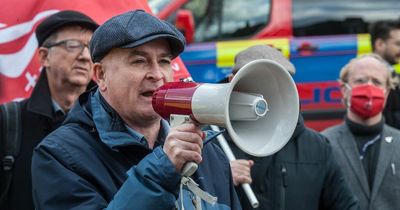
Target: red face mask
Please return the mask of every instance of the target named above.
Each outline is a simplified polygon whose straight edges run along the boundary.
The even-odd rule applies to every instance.
[[[381,112],[384,107],[384,103],[385,99],[384,90],[373,85],[368,84],[362,85],[351,88],[351,94],[350,107],[351,111],[355,113],[359,116],[365,119],[375,116]]]

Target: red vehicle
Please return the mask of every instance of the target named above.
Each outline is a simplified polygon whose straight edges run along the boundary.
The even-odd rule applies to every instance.
[[[337,81],[340,69],[352,58],[364,53],[370,52],[370,45],[368,29],[370,23],[380,19],[394,19],[399,18],[400,5],[397,0],[362,0],[354,1],[338,0],[334,1],[321,0],[169,0],[147,0],[154,13],[176,25],[184,34],[189,44],[181,58],[196,82],[217,82],[227,77],[230,73],[234,57],[238,52],[252,45],[259,44],[268,44],[282,51],[284,55],[288,57],[295,66],[297,71],[294,77],[300,95],[302,112],[308,126],[320,130],[342,121],[345,111],[342,105],[340,92]]]

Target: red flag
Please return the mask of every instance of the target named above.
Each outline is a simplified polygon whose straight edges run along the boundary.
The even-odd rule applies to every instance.
[[[35,35],[35,30],[38,24],[46,17],[62,10],[76,10],[84,13],[94,19],[97,23],[101,24],[113,16],[128,11],[136,9],[142,9],[150,11],[146,0],[113,0],[115,1],[103,0],[90,1],[76,0],[3,0],[0,9],[0,104],[9,101],[28,97],[37,81],[40,69],[37,52],[38,45]],[[179,57],[173,61],[173,68],[175,73],[174,78],[176,80],[190,76],[186,68]]]

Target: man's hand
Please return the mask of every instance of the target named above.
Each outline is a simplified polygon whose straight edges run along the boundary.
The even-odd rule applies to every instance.
[[[185,163],[190,162],[194,162],[198,164],[202,161],[202,157],[203,137],[204,135],[202,131],[199,126],[192,123],[185,123],[183,124],[171,129],[166,139],[163,149],[166,154],[171,161],[174,165],[177,171],[181,172],[183,167]]]
[[[237,159],[239,160],[236,160],[230,161],[230,163],[233,179],[234,185],[237,186],[241,184],[246,183],[251,184],[252,180],[251,175],[251,168],[254,164],[255,163],[251,160]]]

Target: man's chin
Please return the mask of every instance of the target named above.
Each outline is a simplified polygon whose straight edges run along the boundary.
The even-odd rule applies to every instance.
[[[142,120],[147,121],[142,123],[148,124],[146,123],[148,123],[152,124],[159,121],[160,119],[161,121],[161,117],[157,114],[150,114],[152,115],[147,115],[143,116]]]
[[[151,119],[156,120],[161,119],[161,116],[153,110],[151,115],[149,115]]]
[[[76,77],[71,79],[70,78],[69,83],[73,85],[73,86],[77,86],[79,87],[84,86],[86,87],[89,83],[91,79],[90,79],[87,77]]]

